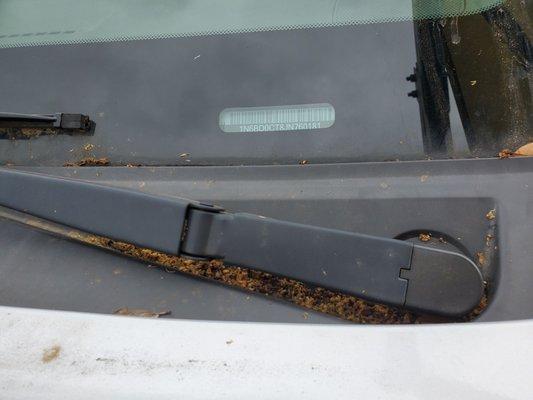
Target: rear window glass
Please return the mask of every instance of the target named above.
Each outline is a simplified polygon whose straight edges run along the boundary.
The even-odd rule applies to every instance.
[[[0,72],[4,89],[0,92],[1,112],[26,113],[80,113],[90,117],[95,129],[83,135],[46,127],[21,128],[0,124],[0,163],[39,165],[66,165],[93,158],[109,165],[207,165],[381,161],[439,158],[492,157],[504,150],[517,148],[532,141],[531,62],[532,0],[382,0],[378,1],[322,0],[258,0],[132,1],[4,0],[0,2]]]

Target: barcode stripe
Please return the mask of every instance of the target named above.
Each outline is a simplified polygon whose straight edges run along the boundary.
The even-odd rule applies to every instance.
[[[249,132],[295,130],[302,130],[317,129],[331,127],[335,121],[335,111],[331,105],[313,105],[276,107],[244,108],[237,108],[227,109],[222,112],[219,119],[222,130],[226,132]]]

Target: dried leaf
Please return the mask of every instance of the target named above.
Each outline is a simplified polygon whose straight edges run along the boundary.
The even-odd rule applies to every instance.
[[[515,151],[514,155],[519,156],[533,156],[533,142],[531,143],[529,143],[521,147]]]
[[[498,153],[498,157],[501,159],[505,158],[523,156],[533,156],[533,142],[531,142],[521,147],[515,151],[514,152],[508,149],[504,149]]]

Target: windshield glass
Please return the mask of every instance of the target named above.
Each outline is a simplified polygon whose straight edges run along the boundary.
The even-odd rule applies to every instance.
[[[0,163],[62,165],[91,158],[110,164],[193,165],[349,162],[495,156],[504,149],[516,149],[532,140],[531,126],[532,0],[269,0],[187,1],[167,0],[0,0],[0,72],[3,79],[0,94],[0,112],[23,113],[79,113],[89,116],[95,127],[87,135],[56,129],[0,125]]]
[[[215,0],[178,1],[172,0],[157,1],[145,0],[81,0],[74,3],[70,0],[31,1],[25,0],[3,0],[0,4],[1,47],[11,47],[33,45],[99,42],[122,40],[133,40],[263,31],[393,22],[432,18],[442,18],[480,13],[500,4],[502,0],[426,0],[413,3],[409,0],[355,1],[351,0],[271,0],[267,2],[260,0],[228,0],[223,2]]]

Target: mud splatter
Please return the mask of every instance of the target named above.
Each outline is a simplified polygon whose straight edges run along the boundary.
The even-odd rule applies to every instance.
[[[61,351],[61,347],[57,345],[55,345],[50,348],[46,349],[43,351],[42,360],[43,363],[48,363],[58,358]]]

